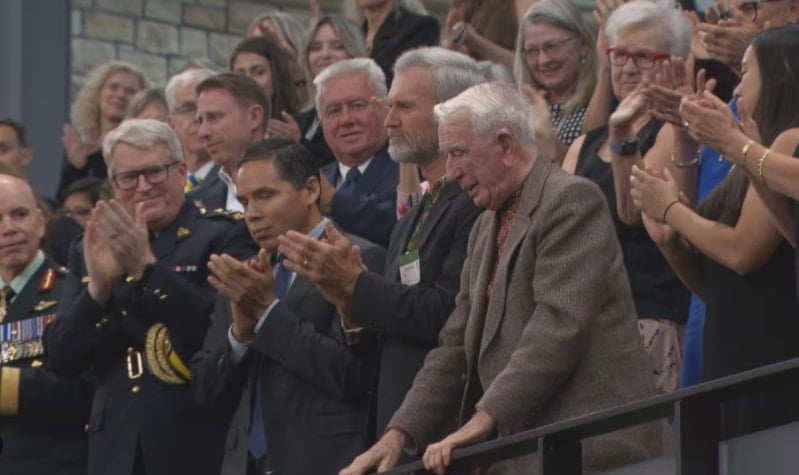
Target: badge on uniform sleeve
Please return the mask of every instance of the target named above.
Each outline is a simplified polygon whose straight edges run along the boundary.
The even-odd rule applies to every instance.
[[[41,312],[51,308],[57,304],[59,302],[56,300],[53,300],[49,301],[41,301],[34,306],[33,309],[34,312]]]
[[[405,285],[414,285],[420,282],[421,278],[420,271],[420,260],[418,251],[412,251],[399,256],[399,268],[401,280],[401,283]]]

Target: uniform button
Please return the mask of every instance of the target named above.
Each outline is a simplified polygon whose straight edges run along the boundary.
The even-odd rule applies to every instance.
[[[464,383],[467,379],[467,377],[466,373],[462,373],[461,376],[462,383],[463,381]]]
[[[135,351],[133,347],[128,347],[127,350],[127,354],[130,355],[134,354]]]
[[[90,427],[88,423],[86,424],[85,424],[83,428],[84,430],[84,432],[88,432]]]
[[[127,316],[127,312],[126,310],[122,310],[121,313],[122,316],[125,317]]]
[[[95,325],[95,327],[99,329],[100,328],[102,328],[103,324],[102,322],[97,322]]]
[[[131,392],[135,394],[139,393],[141,390],[140,386],[136,385],[131,388]]]

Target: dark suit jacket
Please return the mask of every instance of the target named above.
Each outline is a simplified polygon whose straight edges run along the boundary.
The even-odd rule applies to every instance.
[[[373,40],[373,45],[371,55],[386,75],[387,83],[390,87],[393,77],[393,66],[397,58],[405,51],[423,46],[437,46],[440,42],[440,28],[436,19],[431,16],[415,14],[402,7],[393,10],[385,19],[378,29]],[[363,30],[366,35],[366,24],[364,23]]]
[[[389,155],[386,146],[377,152],[363,174],[356,183],[352,191],[341,189],[337,190],[332,201],[331,217],[343,230],[378,244],[385,248],[388,246],[392,230],[397,221],[396,212],[396,190],[398,183],[398,166]],[[321,172],[334,186],[342,179],[339,175],[338,162],[334,162],[322,167]]]
[[[323,298],[314,285],[298,275],[283,300],[274,306],[240,362],[233,362],[227,333],[232,321],[229,301],[219,297],[211,326],[203,348],[192,361],[193,383],[196,395],[201,404],[228,415],[237,407],[228,436],[223,474],[243,474],[247,456],[253,374],[257,374],[261,389],[264,423],[270,462],[280,475],[335,474],[372,443],[367,433],[368,411],[368,395],[376,352],[374,341],[366,335],[355,345],[347,345],[335,308]],[[354,236],[349,237],[361,247],[364,261],[372,270],[383,266],[384,252],[382,248]]]
[[[499,435],[506,435],[582,415],[654,395],[654,386],[637,325],[637,318],[608,207],[596,185],[584,179],[567,174],[549,162],[538,159],[527,177],[501,258],[497,263],[491,298],[486,295],[494,267],[499,213],[487,210],[476,220],[470,239],[455,309],[440,334],[440,347],[430,352],[412,387],[388,426],[404,429],[422,449],[437,436],[438,427],[457,416],[463,424],[477,410],[483,410],[495,419]],[[662,421],[583,440],[583,466],[586,471],[602,470],[660,454],[667,427]],[[512,462],[507,473],[537,473],[534,455]]]
[[[86,473],[87,437],[83,427],[88,421],[93,386],[89,376],[61,377],[41,366],[43,357],[35,356],[3,364],[0,385],[9,384],[9,372],[19,372],[19,384],[16,393],[18,408],[16,414],[0,416],[0,436],[4,447],[0,453],[0,472],[11,474],[42,475],[81,475]],[[48,257],[31,277],[9,307],[3,325],[42,316],[46,318],[55,316],[61,302],[66,270],[53,263]],[[3,387],[2,402],[11,395],[8,388]],[[47,279],[53,279],[49,286]]]
[[[315,107],[296,113],[295,118],[300,128],[301,136],[300,143],[308,148],[314,159],[315,164],[320,168],[326,164],[335,162],[335,157],[325,139],[321,125],[318,125],[314,133],[310,139],[306,138],[306,134],[312,125],[317,116],[317,111]]]
[[[46,334],[46,364],[60,374],[74,374],[93,367],[97,379],[89,425],[89,474],[131,474],[137,450],[141,452],[147,475],[219,474],[226,422],[220,415],[203,413],[195,406],[189,384],[167,384],[155,377],[146,364],[137,365],[135,351],[142,353],[142,360],[146,359],[145,334],[153,324],[162,323],[166,326],[172,347],[185,365],[200,348],[210,321],[216,294],[207,282],[207,263],[211,253],[227,253],[240,258],[252,255],[256,248],[244,224],[227,214],[202,212],[187,199],[173,223],[149,241],[157,262],[147,277],[138,282],[121,278],[105,308],[100,306],[88,294],[82,241],[77,242],[71,255],[69,276],[65,285],[62,308]],[[130,376],[129,363],[135,371],[141,367],[141,376]]]
[[[227,205],[227,187],[224,181],[218,176],[219,166],[214,166],[206,178],[199,186],[188,193],[187,196],[197,205],[208,210],[226,209]]]
[[[396,225],[388,248],[385,269],[382,276],[376,273],[362,273],[357,280],[352,300],[352,319],[354,323],[379,332],[381,336],[381,352],[376,397],[376,434],[382,434],[393,413],[400,405],[416,374],[421,367],[427,352],[436,347],[438,334],[452,311],[460,282],[460,274],[466,254],[468,237],[475,219],[480,212],[466,192],[462,191],[457,183],[451,182],[444,186],[417,239],[417,247],[420,257],[421,281],[412,286],[402,284],[399,272],[399,256],[405,253],[408,239],[416,227],[421,210],[419,205],[410,210]]]

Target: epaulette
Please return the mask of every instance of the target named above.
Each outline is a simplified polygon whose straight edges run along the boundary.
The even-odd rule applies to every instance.
[[[209,210],[205,208],[200,208],[199,212],[202,217],[213,219],[226,219],[236,221],[242,221],[244,218],[244,214],[238,211],[229,210],[221,208],[218,208],[213,210]]]
[[[57,274],[63,277],[67,276],[68,274],[68,270],[66,267],[62,266],[55,266],[54,269]]]
[[[56,276],[58,272],[52,268],[47,268],[44,272],[40,281],[38,290],[41,294],[41,292],[49,292],[54,288],[56,280]]]

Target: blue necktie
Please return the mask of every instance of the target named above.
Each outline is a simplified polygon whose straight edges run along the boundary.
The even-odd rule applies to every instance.
[[[263,408],[261,398],[260,376],[257,372],[254,381],[254,386],[251,419],[251,424],[248,449],[254,458],[258,459],[266,455],[267,451],[265,432],[263,421]],[[291,271],[279,262],[274,265],[275,282],[274,280],[274,291],[277,298],[284,299],[288,289],[291,278]]]
[[[360,171],[357,167],[353,167],[347,172],[343,185],[342,183],[342,188],[349,189],[347,190],[352,190],[355,186],[357,182],[361,175]]]

